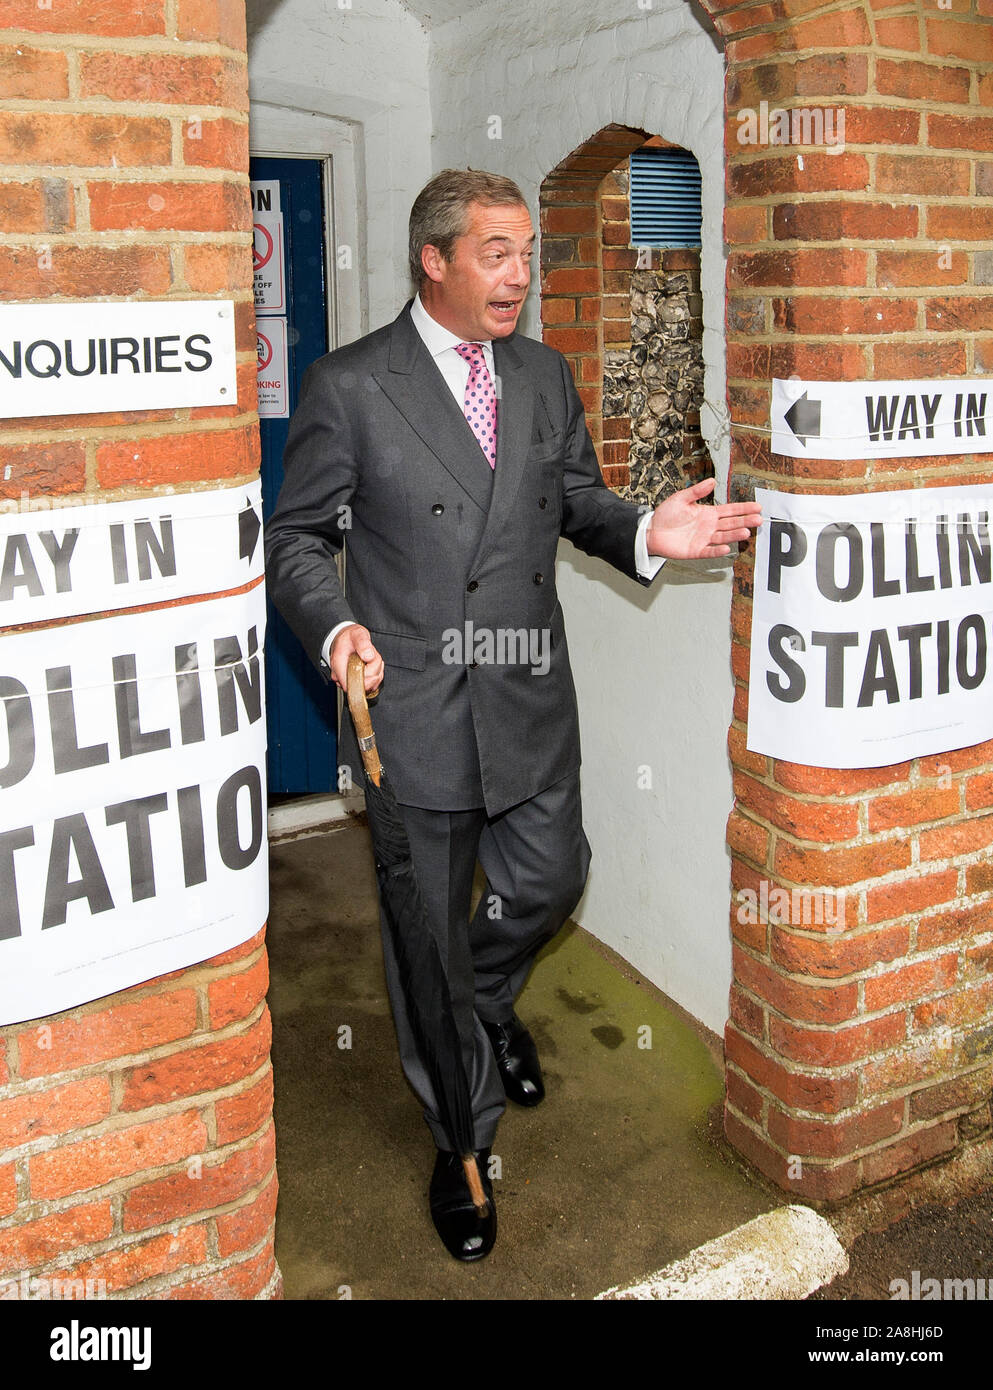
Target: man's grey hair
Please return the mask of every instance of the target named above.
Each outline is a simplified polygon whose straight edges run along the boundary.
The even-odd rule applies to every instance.
[[[524,197],[517,185],[508,178],[483,171],[447,169],[433,177],[417,196],[411,210],[409,224],[409,264],[412,281],[419,289],[426,279],[421,260],[421,251],[427,245],[434,245],[446,261],[453,258],[455,240],[466,232],[469,216],[469,207],[474,202],[485,206],[514,205],[527,206]]]

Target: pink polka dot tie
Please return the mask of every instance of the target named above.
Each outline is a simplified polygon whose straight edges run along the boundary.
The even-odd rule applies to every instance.
[[[480,344],[463,342],[455,346],[455,350],[469,365],[469,374],[464,397],[464,414],[491,467],[495,467],[497,441],[497,400],[493,382],[486,365],[483,349]]]

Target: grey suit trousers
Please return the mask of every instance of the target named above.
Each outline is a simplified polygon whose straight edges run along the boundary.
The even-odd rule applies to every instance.
[[[490,1147],[506,1101],[493,1053],[480,1021],[499,1022],[509,1018],[539,948],[554,936],[576,905],[584,889],[592,854],[582,824],[578,770],[530,799],[489,818],[484,808],[445,812],[404,805],[401,809],[429,918],[447,973],[472,1101],[476,1148]],[[434,1091],[413,1040],[388,929],[383,921],[384,963],[403,1067],[408,1080],[424,1106],[425,1119],[439,1148],[451,1147],[439,1123]],[[470,921],[470,903],[477,857],[486,877],[483,894]]]

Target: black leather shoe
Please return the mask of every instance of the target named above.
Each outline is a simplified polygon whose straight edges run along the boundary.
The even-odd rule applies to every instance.
[[[493,1049],[506,1095],[520,1106],[531,1107],[538,1105],[546,1094],[536,1047],[531,1035],[514,1013],[503,1023],[482,1022]]]
[[[494,1246],[496,1236],[497,1222],[491,1181],[487,1173],[490,1153],[489,1148],[476,1151],[477,1163],[487,1201],[487,1211],[481,1217],[471,1199],[461,1157],[457,1154],[439,1149],[429,1191],[431,1216],[440,1237],[451,1255],[459,1261],[470,1262],[484,1258]]]

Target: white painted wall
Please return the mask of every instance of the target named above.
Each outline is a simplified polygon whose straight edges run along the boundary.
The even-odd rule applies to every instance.
[[[270,148],[274,128],[294,146],[279,153],[313,153],[314,117],[324,117],[348,128],[353,155],[352,187],[339,190],[344,201],[354,200],[358,241],[351,271],[340,271],[339,281],[346,306],[351,294],[344,277],[358,277],[358,325],[344,324],[343,341],[391,320],[407,298],[407,218],[415,195],[431,175],[427,36],[420,22],[396,0],[356,0],[341,8],[336,0],[247,0],[253,149]]]
[[[563,543],[558,575],[581,711],[585,825],[595,853],[589,887],[576,916],[580,922],[716,1032],[724,1027],[731,973],[728,919],[730,883],[724,830],[733,799],[726,745],[733,691],[730,669],[730,574],[726,566],[669,565],[647,593]],[[482,6],[431,31],[430,84],[433,119],[432,168],[468,164],[506,174],[518,181],[536,217],[540,181],[573,149],[610,122],[645,129],[693,151],[703,173],[704,243],[702,257],[706,405],[701,424],[717,465],[719,492],[725,487],[728,459],[725,405],[723,207],[723,56],[684,0],[656,0],[651,10],[639,10],[631,0],[598,0],[597,6],[577,6],[573,0],[512,0]],[[523,328],[540,338],[537,294],[533,292]],[[638,768],[651,767],[652,788],[638,789]],[[490,139],[493,115],[500,118],[500,139]]]

